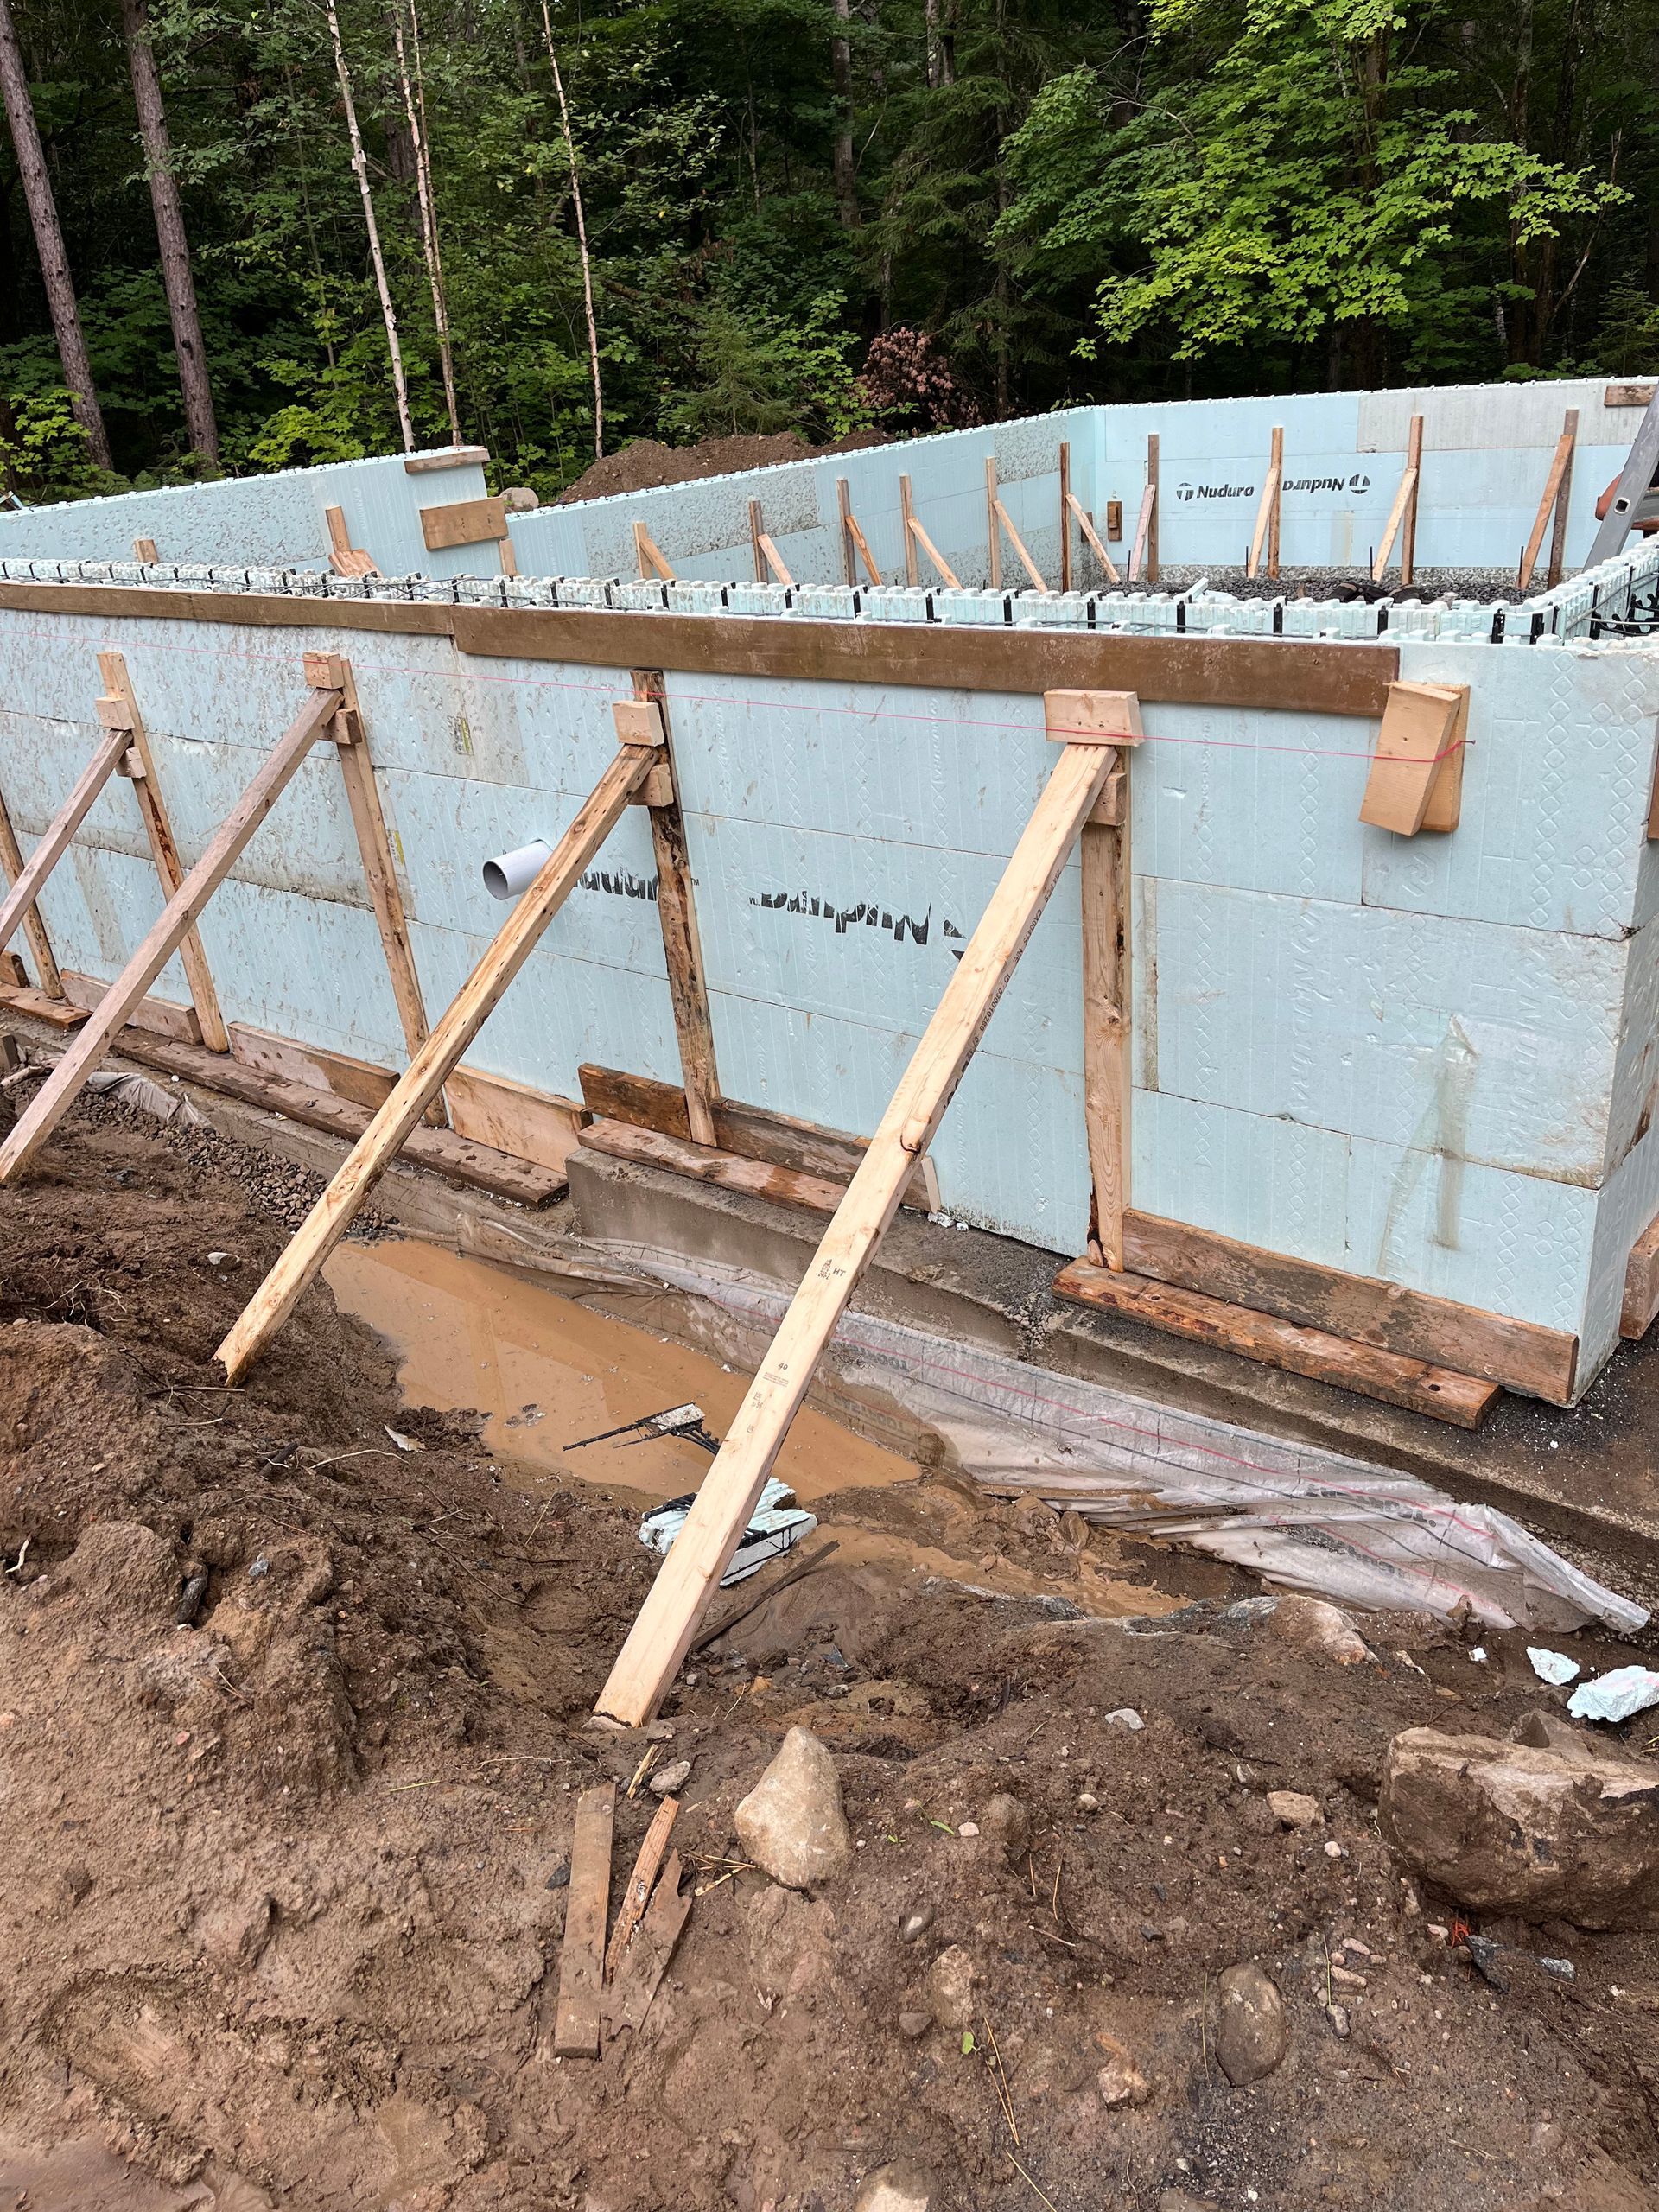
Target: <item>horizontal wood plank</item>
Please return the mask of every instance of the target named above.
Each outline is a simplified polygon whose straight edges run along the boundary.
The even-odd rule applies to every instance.
[[[730,1100],[716,1098],[712,1108],[717,1143],[721,1150],[845,1184],[855,1172],[867,1148],[867,1140]],[[578,1070],[585,1108],[594,1116],[689,1140],[691,1129],[683,1090],[677,1085],[585,1063]],[[940,1210],[938,1175],[930,1157],[918,1161],[907,1184],[903,1203],[912,1210],[931,1212]]]
[[[64,999],[54,998],[32,986],[0,982],[0,1005],[8,1006],[16,1012],[63,1030],[78,1027],[87,1019],[87,1010]]]
[[[385,1102],[397,1081],[397,1071],[326,1047],[306,1045],[234,1021],[228,1026],[232,1057],[257,1073],[319,1091],[329,1091],[374,1111]]]
[[[638,1165],[658,1168],[741,1193],[831,1215],[846,1194],[847,1182],[824,1179],[634,1125],[600,1119],[582,1128],[579,1140],[582,1147]]]
[[[568,1155],[575,1147],[586,1110],[576,1103],[502,1077],[485,1075],[463,1065],[450,1074],[444,1089],[454,1133],[563,1174]]]
[[[1052,1284],[1056,1295],[1072,1302],[1117,1314],[1189,1340],[1208,1343],[1271,1365],[1467,1428],[1478,1428],[1499,1395],[1499,1385],[1412,1357],[1402,1357],[1198,1293],[1078,1260],[1060,1271]]]
[[[424,507],[419,510],[424,543],[429,550],[438,550],[498,540],[507,534],[505,503],[498,496]]]
[[[413,475],[441,472],[458,467],[486,465],[490,458],[489,448],[477,445],[463,445],[439,451],[410,455],[404,461],[405,473]]]
[[[1560,1405],[1571,1402],[1578,1346],[1577,1337],[1398,1285],[1262,1249],[1210,1231],[1131,1210],[1125,1213],[1125,1266],[1135,1273],[1327,1332],[1333,1336],[1452,1369]]]
[[[235,1059],[127,1028],[120,1032],[111,1048],[120,1055],[355,1143],[370,1123],[372,1110],[348,1099],[255,1072]],[[419,1127],[402,1147],[402,1158],[460,1184],[534,1207],[562,1195],[567,1185],[563,1173],[506,1156],[442,1128]]]
[[[180,1042],[198,1045],[202,1043],[201,1026],[194,1008],[151,996],[141,1001],[130,1017],[131,1024]],[[89,1013],[99,1003],[110,987],[109,983],[73,970],[63,970],[61,978],[66,997],[73,1004]]]

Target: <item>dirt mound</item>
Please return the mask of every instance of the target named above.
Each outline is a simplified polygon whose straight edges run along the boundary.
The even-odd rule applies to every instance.
[[[315,1288],[245,1391],[222,1389],[210,1353],[280,1236],[261,1188],[99,1110],[74,1118],[0,1211],[0,1841],[7,1975],[0,2027],[0,2198],[45,2212],[97,2203],[361,2212],[849,2212],[875,2168],[908,2163],[934,2177],[936,2212],[1091,2205],[1316,2208],[1637,2212],[1659,2151],[1659,1940],[1493,1922],[1484,1934],[1572,1967],[1484,1980],[1450,1905],[1418,1892],[1376,1832],[1376,1800],[1388,1742],[1409,1726],[1499,1735],[1541,1697],[1518,1637],[1486,1637],[1486,1660],[1427,1622],[1363,1623],[1371,1655],[1351,1664],[1276,1631],[1244,1579],[936,1478],[823,1503],[825,1522],[868,1523],[887,1554],[837,1559],[698,1655],[669,1700],[659,1758],[691,1762],[674,1835],[694,1894],[689,1926],[647,2015],[594,2063],[552,2058],[551,2031],[575,1796],[602,1777],[618,1783],[614,1903],[657,1803],[634,1780],[646,1742],[582,1725],[650,1573],[629,1501],[549,1479],[538,1499],[504,1479],[462,1416],[399,1410],[385,1351]],[[855,1843],[850,1868],[812,1897],[779,1889],[741,1860],[733,1813],[795,1724],[831,1747]],[[1282,1994],[1287,2055],[1249,2088],[1234,2088],[1216,2061],[1218,1975],[1257,1961]],[[1072,1595],[1103,1574],[1179,1586],[1129,1621],[1081,1618]],[[971,1584],[1014,1566],[1031,1594],[997,1600]],[[922,1561],[949,1557],[958,1579],[893,1562],[900,1534]],[[1306,1825],[1287,1826],[1268,1792],[1313,1798]]]
[[[641,439],[596,461],[560,495],[557,504],[568,504],[769,467],[830,454],[864,450],[892,442],[886,432],[865,430],[816,448],[793,431],[771,435],[737,435],[706,439],[685,447],[671,447],[653,439]]]

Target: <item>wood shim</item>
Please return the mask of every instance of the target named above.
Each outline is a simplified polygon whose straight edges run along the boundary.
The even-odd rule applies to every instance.
[[[1469,687],[1396,682],[1391,685],[1358,818],[1363,822],[1409,837],[1425,828],[1455,829],[1460,812],[1461,779]],[[1431,797],[1435,800],[1434,818],[1430,821]]]
[[[575,1808],[553,2041],[555,2056],[598,2057],[601,2047],[601,2005],[614,1818],[615,1783],[608,1782],[582,1793]]]
[[[359,1211],[375,1182],[416,1128],[429,1105],[531,953],[582,874],[622,815],[658,755],[651,746],[621,747],[548,860],[403,1077],[215,1353],[234,1382],[274,1334]]]
[[[1074,1261],[1055,1277],[1053,1292],[1069,1301],[1125,1316],[1164,1332],[1222,1348],[1262,1363],[1467,1428],[1478,1427],[1499,1394],[1499,1385],[1415,1358],[1381,1350],[1199,1293]]]
[[[440,550],[505,539],[507,536],[506,512],[504,499],[499,495],[421,508],[419,512],[424,544],[429,550]]]
[[[1064,746],[1029,821],[920,1040],[671,1548],[656,1577],[599,1700],[599,1711],[633,1726],[650,1718],[671,1683],[806,1393],[820,1359],[900,1203],[914,1160],[925,1152],[1113,765],[1109,742],[1086,741]]]

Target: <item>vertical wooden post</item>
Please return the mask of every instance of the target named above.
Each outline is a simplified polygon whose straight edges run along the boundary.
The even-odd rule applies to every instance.
[[[1068,441],[1061,441],[1059,447],[1059,494],[1058,514],[1060,535],[1060,569],[1059,588],[1063,593],[1072,589],[1072,548],[1071,537],[1070,446]]]
[[[763,527],[761,504],[757,499],[750,499],[747,504],[749,526],[752,543],[754,577],[756,582],[766,582],[769,578],[762,543]]]
[[[166,900],[170,900],[180,888],[184,874],[157,778],[147,734],[124,655],[118,650],[99,652],[97,663],[109,697],[99,702],[100,717],[110,727],[120,727],[105,714],[106,705],[124,712],[137,772],[130,780]],[[187,931],[178,947],[205,1047],[219,1052],[228,1052],[230,1045],[206,955],[194,925]]]
[[[1147,542],[1145,574],[1147,581],[1156,583],[1160,577],[1159,520],[1160,444],[1159,433],[1148,434],[1147,469],[1147,488],[1150,497]]]
[[[899,479],[906,583],[912,588],[918,584],[919,575],[913,524],[914,521],[911,483],[908,474],[901,474]]]
[[[988,454],[985,460],[988,541],[988,579],[990,588],[1000,588],[1001,582],[1001,538],[997,471],[994,455]]]
[[[335,745],[362,864],[406,1047],[412,1060],[428,1040],[428,1022],[390,838],[386,829],[349,660],[341,655],[308,652],[304,658],[305,679],[314,690],[339,691],[342,705],[331,721],[327,733]]]
[[[1088,702],[1095,726],[1116,734],[1122,746],[1099,801],[1083,828],[1080,842],[1084,1014],[1084,1119],[1092,1185],[1090,1255],[1096,1263],[1120,1272],[1123,1268],[1123,1217],[1128,1200],[1130,1150],[1131,1069],[1129,753],[1143,734],[1138,699],[1135,694],[1052,694],[1044,699],[1052,735],[1057,715],[1064,728],[1078,716],[1080,702]]]
[[[853,588],[857,582],[856,550],[850,526],[850,503],[849,480],[844,477],[836,479],[836,488],[844,582]]]
[[[1274,426],[1272,435],[1271,466],[1273,482],[1273,493],[1268,543],[1268,577],[1276,580],[1279,576],[1281,563],[1281,529],[1283,482],[1283,452],[1284,435],[1282,427]]]
[[[674,1677],[707,1603],[725,1569],[830,1341],[897,1209],[919,1157],[925,1153],[1110,770],[1113,741],[1092,738],[1082,716],[1058,717],[1079,725],[1077,739],[1065,744],[1035,809],[959,961],[714,1462],[620,1653],[599,1700],[600,1711],[634,1726],[650,1718]]]
[[[41,990],[51,998],[61,1000],[65,997],[60,975],[38,905],[31,902],[22,914],[22,924],[30,945]],[[0,872],[3,872],[8,887],[16,883],[25,865],[3,794],[0,794]]]
[[[1415,414],[1410,420],[1407,465],[1410,479],[1401,543],[1401,582],[1403,588],[1414,582],[1415,533],[1421,486],[1424,417]]]
[[[632,675],[634,697],[654,706],[665,750],[667,797],[654,800],[649,785],[645,791],[658,874],[658,906],[681,1065],[690,1138],[697,1143],[715,1147],[718,1143],[713,1109],[721,1096],[716,1058],[695,906],[689,853],[673,760],[663,671],[636,670]]]

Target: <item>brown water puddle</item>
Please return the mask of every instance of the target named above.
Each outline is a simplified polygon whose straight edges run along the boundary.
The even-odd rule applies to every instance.
[[[712,1463],[709,1454],[677,1437],[632,1445],[624,1438],[567,1453],[565,1445],[687,1401],[696,1402],[713,1433],[723,1436],[746,1392],[750,1376],[651,1332],[595,1311],[502,1268],[413,1239],[339,1245],[323,1269],[338,1305],[385,1338],[399,1358],[399,1387],[406,1403],[440,1411],[472,1410],[486,1416],[483,1440],[513,1486],[539,1495],[551,1477],[655,1502],[696,1489]],[[962,1556],[941,1546],[936,1515],[890,1494],[923,1481],[917,1466],[806,1408],[795,1417],[774,1471],[808,1506],[835,1493],[839,1510],[821,1518],[822,1533],[840,1543],[842,1564],[941,1577],[1006,1596],[1045,1594],[1059,1589],[1084,1611],[1108,1616],[1161,1609],[1156,1592],[1103,1575],[1086,1560],[1067,1576],[1035,1574],[1001,1557],[988,1564],[983,1531],[963,1526]],[[880,1490],[887,1494],[875,1527],[859,1521],[846,1492]]]

